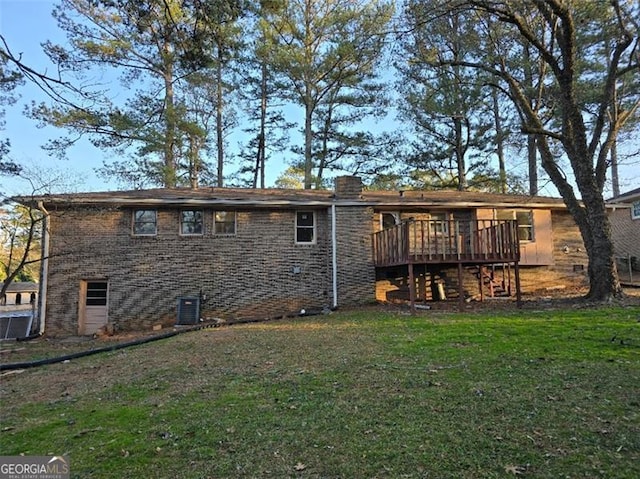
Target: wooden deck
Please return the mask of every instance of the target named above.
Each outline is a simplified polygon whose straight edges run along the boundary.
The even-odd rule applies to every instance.
[[[414,284],[413,266],[417,264],[442,264],[457,265],[458,269],[459,297],[461,309],[464,303],[462,279],[464,265],[513,264],[515,271],[516,293],[519,305],[520,303],[519,266],[520,254],[517,222],[513,220],[479,220],[471,221],[449,220],[410,220],[372,234],[373,262],[376,267],[408,266],[408,284]],[[415,302],[415,290],[410,288],[412,310]]]

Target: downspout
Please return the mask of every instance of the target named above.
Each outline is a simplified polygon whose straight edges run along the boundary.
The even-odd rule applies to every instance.
[[[39,318],[39,334],[42,335],[45,331],[46,306],[47,298],[48,276],[49,241],[49,219],[50,215],[44,206],[42,201],[38,201],[38,209],[44,214],[42,238],[42,255],[39,294],[39,305],[40,305],[38,313]]]
[[[332,309],[336,309],[338,306],[338,300],[337,293],[338,295],[337,278],[337,244],[336,221],[336,206],[334,202],[331,206],[331,232],[332,254],[332,296],[333,300]]]

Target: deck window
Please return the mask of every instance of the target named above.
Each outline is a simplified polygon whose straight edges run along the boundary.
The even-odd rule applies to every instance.
[[[534,235],[533,212],[530,210],[496,210],[496,220],[517,220],[518,226],[518,238],[520,242],[530,242],[534,241]]]
[[[298,211],[296,214],[296,235],[295,239],[297,244],[312,244],[316,242],[315,225],[315,213],[311,211]]]
[[[236,215],[235,211],[218,211],[214,213],[214,230],[215,234],[220,235],[235,235],[236,231]]]
[[[635,201],[632,205],[631,212],[631,218],[635,220],[640,219],[640,199],[639,201]]]
[[[400,212],[383,212],[380,217],[381,219],[381,227],[383,230],[394,226],[400,224]]]
[[[182,210],[181,213],[180,234],[185,235],[202,235],[204,230],[203,225],[203,212],[200,210]]]
[[[448,235],[448,213],[430,213],[430,224],[433,232],[439,235]]]
[[[157,212],[154,210],[135,210],[133,214],[133,235],[150,236],[157,234]]]

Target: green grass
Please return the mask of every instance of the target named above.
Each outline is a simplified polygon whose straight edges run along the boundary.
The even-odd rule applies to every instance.
[[[483,314],[427,314],[415,317],[400,314],[366,311],[193,332],[150,344],[13,374],[2,379],[0,454],[68,454],[73,478],[363,477],[468,478],[530,477],[541,478],[640,478],[640,308]]]

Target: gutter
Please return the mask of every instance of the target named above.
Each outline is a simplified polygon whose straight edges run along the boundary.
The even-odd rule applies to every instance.
[[[337,248],[336,205],[335,203],[331,205],[331,234],[332,256],[332,308],[335,309],[338,307],[338,303],[337,272]]]
[[[38,209],[44,214],[42,238],[42,257],[40,273],[39,302],[40,307],[38,312],[39,334],[42,335],[45,331],[45,327],[47,299],[48,277],[49,243],[50,239],[49,228],[49,221],[50,215],[44,206],[42,201],[38,201]]]

